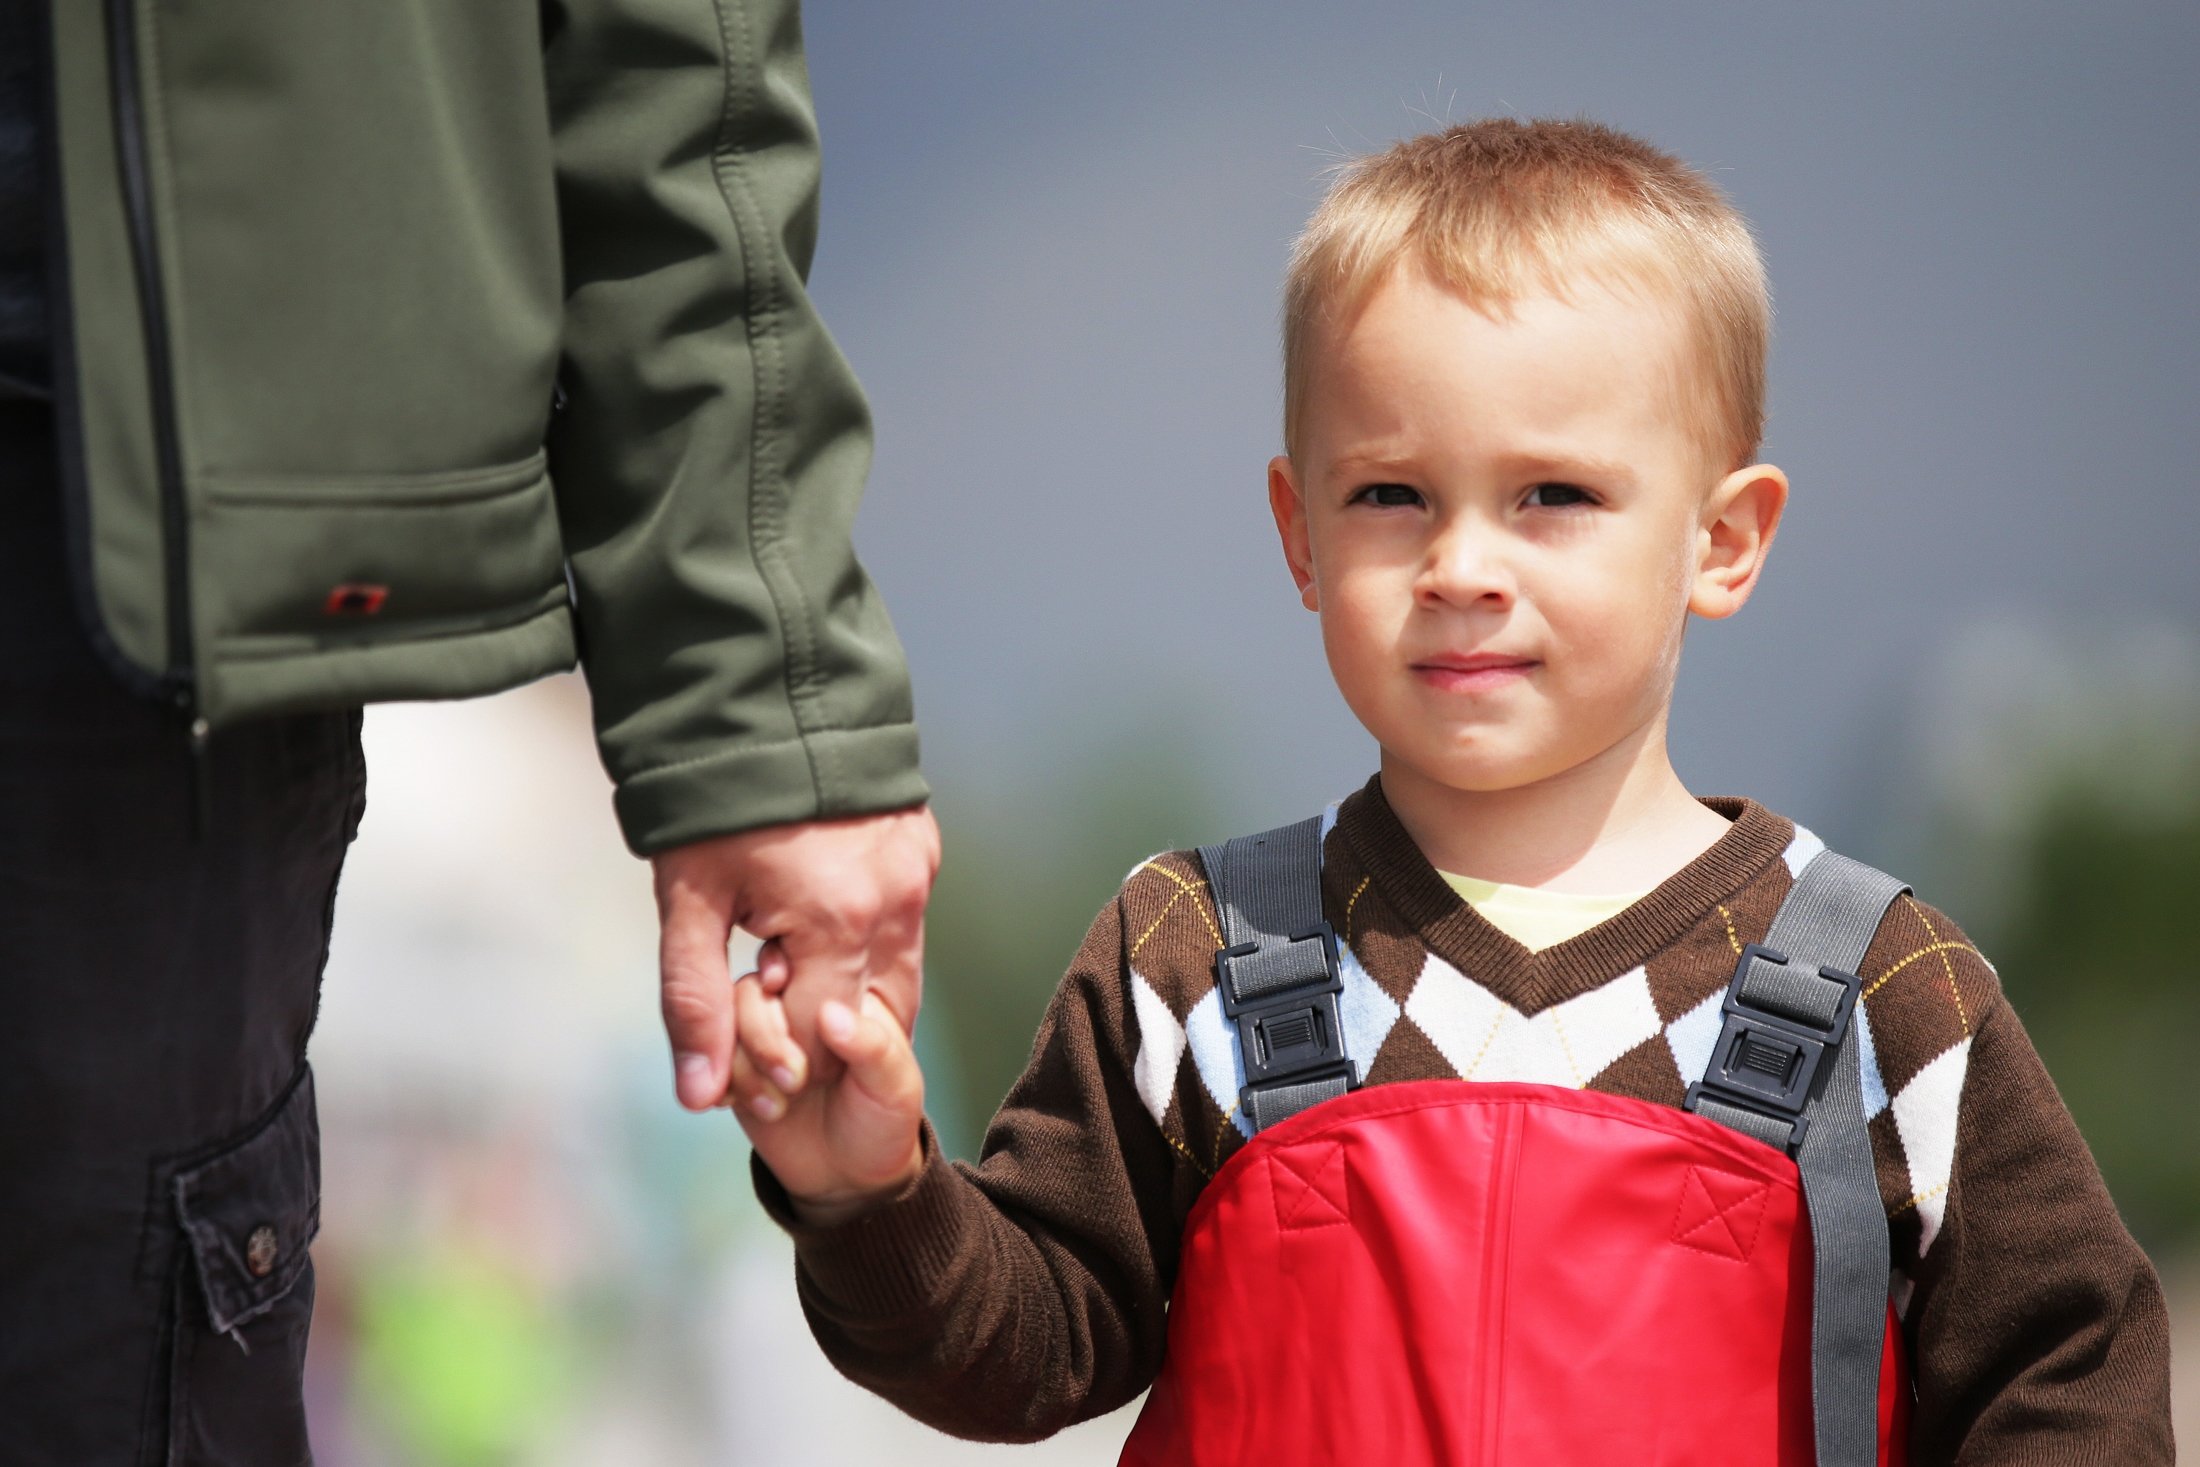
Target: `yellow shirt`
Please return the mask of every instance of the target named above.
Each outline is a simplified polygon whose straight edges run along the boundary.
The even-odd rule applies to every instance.
[[[1617,915],[1648,892],[1610,895],[1561,892],[1490,882],[1442,871],[1443,879],[1488,922],[1532,952],[1559,944]]]

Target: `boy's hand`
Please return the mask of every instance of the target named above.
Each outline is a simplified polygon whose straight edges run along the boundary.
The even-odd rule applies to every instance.
[[[819,1061],[807,1085],[791,1098],[757,1072],[751,1050],[796,1052],[785,998],[768,991],[765,979],[747,977],[735,985],[736,1025],[742,1041],[734,1053],[732,1082],[733,1109],[755,1149],[783,1185],[803,1222],[827,1226],[857,1217],[903,1188],[922,1168],[923,1079],[903,1024],[876,992],[863,992],[860,1009],[834,998],[816,1009],[815,1029]]]

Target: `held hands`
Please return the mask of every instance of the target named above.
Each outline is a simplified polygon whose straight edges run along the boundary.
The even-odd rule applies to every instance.
[[[865,991],[856,1007],[838,998],[825,1000],[815,1013],[815,1042],[821,1060],[811,1081],[790,1097],[761,1078],[759,1067],[800,1066],[802,1053],[791,1024],[785,955],[768,945],[759,957],[759,973],[733,985],[741,1047],[734,1060],[732,1108],[755,1149],[782,1184],[805,1223],[830,1225],[850,1220],[896,1194],[922,1169],[923,1080],[902,1018],[877,992]]]
[[[866,991],[876,994],[907,1032],[920,1003],[922,914],[940,861],[939,832],[928,809],[920,808],[884,814],[768,827],[681,846],[652,858],[661,926],[660,958],[663,1014],[675,1059],[676,1093],[685,1107],[699,1112],[723,1103],[733,1076],[738,1022],[726,948],[736,925],[766,940],[787,964],[772,971],[771,996],[787,987],[794,1025],[807,1033],[829,999],[863,1014]],[[765,1073],[780,1092],[792,1093],[804,1084],[805,1062],[781,1025]]]

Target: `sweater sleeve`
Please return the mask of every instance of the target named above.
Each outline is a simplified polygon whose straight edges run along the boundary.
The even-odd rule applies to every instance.
[[[905,1194],[859,1219],[829,1228],[809,1228],[796,1221],[777,1182],[759,1162],[754,1168],[760,1198],[795,1240],[800,1296],[814,1335],[839,1371],[926,1423],[958,1436],[993,1441],[1033,1441],[1124,1404],[1150,1383],[1159,1368],[1178,1239],[1171,1151],[1136,1094],[1132,1065],[1136,1050],[1119,898],[1098,917],[1043,1019],[1030,1062],[994,1117],[977,1167],[944,1161],[927,1129],[925,1167]]]
[[[850,540],[871,447],[869,414],[857,381],[812,306],[805,284],[816,236],[820,155],[795,0],[546,0],[546,62],[555,132],[559,222],[567,289],[561,380],[568,400],[551,424],[552,469],[598,738],[627,842],[640,853],[756,826],[905,808],[925,799],[903,652]]]
[[[1909,1314],[1917,1398],[1912,1460],[1919,1464],[2163,1465],[2172,1464],[2166,1307],[2154,1269],[2123,1226],[2086,1146],[2015,1014],[1997,990],[1974,1024],[1960,1099],[1945,1221],[1918,1265]]]

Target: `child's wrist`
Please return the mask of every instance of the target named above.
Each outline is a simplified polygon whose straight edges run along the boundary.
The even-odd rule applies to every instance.
[[[891,1180],[875,1187],[834,1191],[807,1196],[788,1193],[788,1201],[797,1220],[806,1227],[834,1227],[850,1222],[880,1209],[906,1192],[923,1171],[926,1159],[921,1137],[913,1141],[907,1164]]]

